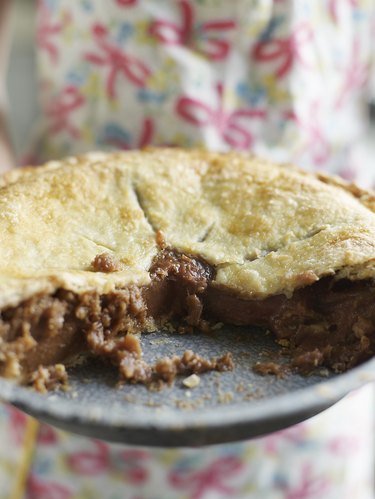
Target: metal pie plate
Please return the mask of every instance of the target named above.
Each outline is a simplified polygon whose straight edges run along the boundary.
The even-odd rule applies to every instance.
[[[67,392],[57,391],[44,395],[4,379],[0,379],[0,397],[39,419],[65,430],[79,434],[109,441],[140,445],[169,447],[206,445],[248,439],[284,428],[315,415],[327,408],[351,391],[375,379],[375,358],[339,376],[322,369],[310,376],[303,376],[293,373],[281,378],[271,375],[263,376],[252,371],[252,366],[259,360],[270,360],[280,349],[271,335],[258,329],[227,327],[212,334],[187,334],[183,335],[160,332],[141,335],[144,358],[148,361],[153,361],[167,355],[181,354],[188,349],[210,358],[232,352],[235,364],[233,372],[210,372],[200,375],[200,385],[188,390],[182,383],[184,377],[177,378],[173,386],[154,392],[141,385],[125,385],[118,387],[116,370],[107,364],[93,360],[69,370],[70,388]],[[288,360],[281,356],[281,361]]]

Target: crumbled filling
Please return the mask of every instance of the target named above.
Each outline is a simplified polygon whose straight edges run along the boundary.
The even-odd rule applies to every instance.
[[[123,269],[123,265],[116,257],[116,256],[108,252],[107,252],[96,255],[91,265],[92,270],[96,272],[101,272],[108,273],[115,272],[119,271]]]
[[[253,371],[259,374],[264,375],[273,375],[279,378],[280,378],[284,377],[287,372],[287,367],[277,362],[271,361],[264,362],[258,361],[253,367]]]
[[[337,372],[341,372],[369,358],[375,354],[375,289],[373,283],[369,281],[360,281],[354,282],[347,280],[336,281],[331,278],[325,278],[312,286],[304,288],[296,292],[290,300],[285,300],[278,313],[274,315],[270,324],[271,328],[280,339],[288,339],[292,353],[292,365],[302,372],[307,372],[319,366],[329,367]]]
[[[68,376],[64,364],[57,364],[50,366],[46,367],[40,366],[31,374],[30,381],[32,385],[35,390],[41,393],[46,393],[51,390],[59,388],[66,389],[68,385]]]
[[[127,381],[147,383],[162,380],[169,383],[179,374],[201,373],[208,370],[228,370],[234,366],[229,353],[218,359],[203,359],[189,350],[180,357],[175,356],[163,359],[150,366],[142,359],[138,333],[142,331],[151,331],[171,320],[176,320],[187,330],[193,327],[206,331],[212,321],[240,325],[258,325],[268,327],[283,346],[288,345],[292,359],[292,366],[302,372],[308,372],[320,365],[342,372],[375,354],[375,287],[371,281],[352,282],[348,280],[336,281],[330,277],[296,291],[290,299],[280,295],[261,300],[245,300],[214,285],[215,270],[206,262],[164,247],[155,259],[150,269],[151,285],[144,287],[131,286],[103,295],[93,292],[79,294],[60,289],[52,295],[38,294],[16,306],[2,310],[0,320],[0,374],[30,382],[30,374],[38,370],[31,382],[42,390],[54,385],[57,371],[42,371],[50,366],[73,363],[78,355],[83,352],[107,359],[118,367],[120,378]],[[115,272],[117,265],[106,253],[96,256],[92,266],[96,271]],[[270,365],[262,369],[278,375],[276,366]]]
[[[205,311],[219,321],[241,325],[257,325],[266,327],[274,333],[280,343],[290,351],[292,367],[303,373],[308,373],[320,366],[328,367],[337,372],[342,372],[375,355],[375,285],[369,281],[354,281],[344,280],[336,281],[333,277],[325,278],[310,286],[296,290],[291,299],[281,294],[264,300],[252,301],[243,300],[222,290],[213,290],[206,295],[204,301]],[[215,306],[220,302],[220,307]]]
[[[121,360],[119,364],[119,370],[121,379],[135,383],[154,384],[161,381],[170,384],[174,381],[177,375],[181,375],[200,374],[209,371],[216,371],[223,372],[232,370],[234,366],[231,353],[227,353],[220,357],[216,357],[207,359],[190,350],[186,350],[181,356],[175,355],[169,357],[165,357],[157,361],[152,365],[147,364],[138,356],[131,352],[123,352],[121,355]]]

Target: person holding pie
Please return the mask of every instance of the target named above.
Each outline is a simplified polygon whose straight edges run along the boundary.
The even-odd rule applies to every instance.
[[[290,0],[237,0],[229,3],[223,0],[112,0],[105,3],[93,0],[43,1],[36,2],[37,21],[36,28],[41,114],[23,162],[38,164],[92,151],[134,150],[151,145],[171,148],[164,156],[182,154],[172,148],[204,148],[218,152],[250,152],[265,159],[262,171],[267,172],[268,162],[293,163],[315,174],[331,173],[370,189],[374,185],[375,171],[364,151],[363,141],[369,127],[365,104],[370,100],[370,84],[374,55],[375,3],[368,0],[324,0],[315,2]],[[30,419],[7,404],[0,407],[0,484],[0,497],[61,498],[79,497],[212,498],[230,497],[241,498],[372,498],[373,454],[369,441],[373,438],[373,401],[371,387],[359,391],[313,419],[277,433],[249,441],[197,449],[152,449],[118,445],[71,435]],[[4,172],[16,164],[6,132],[6,99],[3,91],[0,151]],[[5,47],[9,0],[0,6],[1,48]],[[118,265],[100,257],[95,264],[100,269]],[[5,176],[12,181],[20,174],[11,172]],[[306,280],[315,278],[311,274],[303,276]]]

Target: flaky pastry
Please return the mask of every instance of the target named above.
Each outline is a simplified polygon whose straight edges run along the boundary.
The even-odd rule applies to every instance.
[[[0,192],[0,309],[0,369],[3,375],[25,380],[37,369],[65,361],[84,351],[108,358],[122,368],[123,377],[137,381],[145,370],[136,336],[139,331],[155,329],[171,319],[199,328],[213,321],[221,321],[233,324],[266,326],[291,346],[296,366],[306,368],[322,365],[341,371],[374,354],[375,199],[372,194],[332,177],[304,172],[294,167],[277,165],[248,155],[175,149],[151,149],[142,151],[110,153],[93,153],[52,162],[34,169],[15,170],[2,178]]]

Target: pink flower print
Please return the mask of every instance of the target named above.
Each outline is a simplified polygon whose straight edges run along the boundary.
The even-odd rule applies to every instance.
[[[311,26],[307,23],[301,23],[288,38],[275,38],[267,40],[260,40],[252,47],[251,56],[256,62],[265,63],[274,62],[278,64],[275,70],[275,76],[280,79],[286,76],[290,71],[296,59],[305,66],[308,66],[302,55],[301,47],[312,40],[313,36]]]
[[[150,457],[147,453],[141,450],[134,449],[122,451],[113,455],[106,443],[99,441],[93,441],[93,450],[78,452],[70,454],[67,458],[67,464],[71,470],[79,474],[89,476],[94,476],[103,473],[107,473],[114,466],[124,472],[124,476],[127,481],[135,485],[139,485],[145,483],[148,478],[148,471],[144,463]]]
[[[139,136],[136,141],[133,141],[131,136],[119,126],[115,124],[108,124],[105,129],[103,138],[104,142],[118,149],[127,150],[131,149],[132,147],[141,149],[152,143],[154,132],[154,123],[151,118],[145,118],[142,124],[142,128]]]
[[[354,182],[356,178],[358,173],[357,168],[355,168],[352,164],[351,166],[347,166],[343,168],[339,171],[339,175],[345,180],[349,182]]]
[[[349,456],[355,459],[354,455],[359,449],[361,444],[360,440],[356,435],[350,436],[343,435],[332,438],[328,441],[327,446],[330,452],[335,455],[340,456]]]
[[[264,441],[265,453],[276,454],[278,449],[279,443],[284,447],[286,443],[297,447],[306,443],[307,431],[305,425],[299,424],[286,429],[276,432],[264,437]]]
[[[50,426],[46,424],[41,424],[39,428],[37,443],[41,445],[52,445],[58,442],[58,438],[56,432],[56,430]]]
[[[228,497],[236,493],[234,488],[227,486],[226,481],[231,479],[234,475],[238,475],[244,468],[244,463],[238,458],[234,456],[229,456],[217,459],[206,467],[198,471],[182,470],[174,470],[170,473],[168,478],[169,482],[174,488],[189,492],[189,499],[200,499],[208,492],[216,491],[217,494]]]
[[[67,457],[67,462],[71,470],[80,474],[93,476],[99,473],[102,473],[108,470],[109,464],[109,451],[108,447],[104,442],[98,441],[92,441],[94,448],[90,451],[77,452],[72,454]]]
[[[118,47],[108,41],[108,33],[106,28],[100,24],[95,24],[92,29],[93,36],[99,52],[94,52],[86,53],[84,57],[86,61],[99,66],[109,66],[109,72],[106,87],[107,95],[112,99],[116,99],[116,81],[119,74],[123,74],[131,83],[138,87],[143,87],[151,74],[150,69],[141,61],[133,56],[131,56],[123,51]]]
[[[26,499],[69,499],[73,498],[73,493],[65,485],[54,482],[47,482],[43,481],[35,475],[31,474],[28,479],[26,490]]]
[[[55,63],[57,62],[59,53],[55,43],[53,41],[54,36],[60,33],[62,27],[61,23],[52,23],[50,17],[50,13],[43,0],[38,0],[39,14],[39,22],[38,29],[36,35],[36,41],[40,49],[45,50],[49,55],[52,62]]]
[[[25,430],[27,425],[27,416],[23,413],[17,409],[10,405],[7,405],[7,411],[10,417],[10,430],[11,436],[16,445],[19,445],[23,443]]]
[[[179,0],[178,4],[180,15],[180,20],[178,24],[170,21],[160,20],[153,21],[150,25],[148,32],[162,44],[167,45],[188,45],[192,44],[196,50],[211,60],[216,61],[225,59],[229,53],[230,47],[230,42],[221,38],[236,27],[236,23],[233,19],[217,20],[208,21],[200,24],[195,23],[195,18],[193,4],[188,0]]]
[[[154,133],[154,122],[150,119],[152,118],[145,118],[143,122],[142,132],[140,136],[139,141],[137,145],[138,148],[143,148],[150,144],[152,142],[152,138]]]
[[[244,126],[243,122],[255,119],[265,119],[266,115],[266,111],[259,109],[246,108],[228,112],[223,109],[222,102],[223,88],[220,82],[216,87],[216,91],[218,98],[218,106],[212,107],[200,100],[186,96],[182,96],[177,102],[176,109],[177,114],[184,120],[193,125],[200,127],[213,126],[225,142],[233,148],[246,150],[251,147],[253,140],[251,132]]]
[[[85,98],[75,86],[68,86],[63,89],[63,91],[50,102],[45,111],[50,123],[49,128],[49,133],[56,134],[63,131],[69,134],[74,139],[79,138],[80,132],[71,122],[70,118],[72,113],[82,106],[85,102]]]
[[[35,152],[29,152],[31,153],[26,153],[20,157],[19,161],[19,165],[22,166],[36,166],[40,164],[40,160]]]
[[[335,105],[336,109],[340,108],[348,98],[352,92],[364,86],[368,80],[369,72],[369,67],[361,62],[358,55],[361,54],[359,40],[356,36],[353,41],[350,59],[343,78],[343,83],[338,95]]]
[[[133,6],[137,4],[138,0],[116,0],[117,5],[119,5],[121,7],[128,7]]]
[[[329,479],[322,477],[315,477],[314,478],[310,463],[305,463],[301,468],[301,475],[299,483],[297,485],[293,484],[290,488],[289,486],[284,487],[284,494],[285,499],[311,499],[324,498],[329,489],[331,488]]]
[[[318,166],[324,165],[329,158],[331,153],[329,145],[323,133],[318,121],[319,103],[317,102],[312,102],[310,106],[310,110],[308,118],[303,119],[297,115],[294,111],[287,111],[284,115],[285,119],[294,121],[306,137],[306,142],[298,152],[298,158],[304,154],[307,153],[315,165]]]
[[[149,454],[143,450],[133,449],[129,449],[131,450],[122,451],[119,456],[123,461],[125,476],[130,483],[134,485],[141,485],[147,482],[149,474],[148,470],[145,463],[149,458]]]
[[[338,21],[338,14],[337,10],[338,4],[338,0],[329,0],[328,3],[328,8],[329,14],[333,21],[336,22]],[[353,9],[357,8],[358,6],[358,0],[339,0],[341,4],[345,1],[350,3]]]

